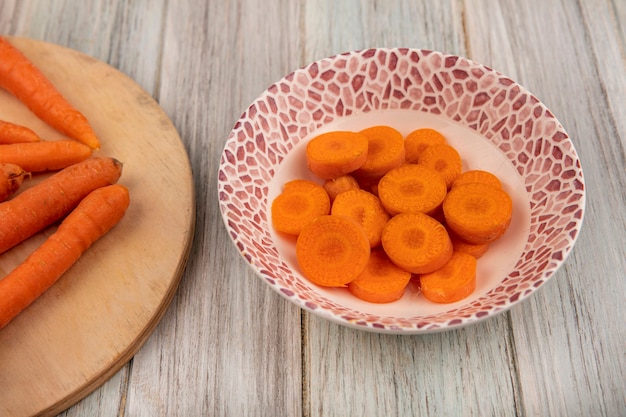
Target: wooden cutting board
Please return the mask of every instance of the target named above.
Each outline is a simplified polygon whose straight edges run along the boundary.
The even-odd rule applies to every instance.
[[[0,416],[54,415],[66,409],[100,386],[124,365],[144,343],[166,310],[177,288],[190,250],[195,224],[194,190],[189,160],[178,133],[167,116],[154,99],[129,78],[110,66],[78,52],[55,45],[22,38],[8,39],[36,64],[71,103],[86,115],[101,140],[102,148],[93,155],[110,156],[124,162],[123,174],[119,181],[130,189],[131,204],[124,218],[114,229],[94,244],[82,258],[55,285],[0,332]],[[0,91],[0,119],[26,125],[48,140],[57,140],[63,137],[38,119],[20,102],[4,91]],[[52,227],[0,256],[0,278],[6,275],[49,235],[56,226]],[[45,175],[36,175],[22,185],[28,187],[41,180]]]

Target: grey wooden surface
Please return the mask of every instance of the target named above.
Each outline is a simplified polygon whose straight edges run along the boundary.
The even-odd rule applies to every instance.
[[[626,150],[626,2],[619,0],[403,0],[225,0],[88,0],[3,0],[0,4],[0,34],[35,38],[73,48],[106,62],[133,78],[160,103],[179,131],[190,157],[197,193],[197,230],[188,266],[174,301],[150,338],[130,362],[102,386],[60,416],[276,416],[626,416]],[[529,89],[555,113],[570,135],[582,161],[587,190],[587,206],[583,230],[575,248],[556,276],[528,300],[495,318],[459,330],[423,336],[380,335],[344,328],[303,312],[272,291],[251,272],[228,239],[219,213],[215,186],[219,156],[231,127],[248,105],[271,83],[308,62],[351,49],[398,46],[438,50],[468,57],[503,72]]]

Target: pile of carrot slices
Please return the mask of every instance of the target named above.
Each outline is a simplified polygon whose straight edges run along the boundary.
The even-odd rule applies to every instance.
[[[463,159],[442,133],[430,128],[420,128],[404,136],[392,126],[378,125],[359,131],[333,131],[316,136],[306,145],[306,163],[310,171],[319,178],[318,182],[298,178],[287,183],[271,205],[272,224],[277,232],[296,237],[296,258],[304,276],[315,284],[327,287],[345,287],[356,297],[372,303],[388,303],[400,299],[411,280],[417,280],[423,297],[435,303],[453,303],[468,297],[476,288],[477,259],[484,255],[491,244],[506,232],[512,217],[512,201],[495,174],[481,170],[463,171]]]
[[[20,264],[0,280],[0,329],[4,327],[55,283],[79,258],[90,246],[118,223],[125,214],[130,202],[128,188],[117,183],[122,173],[122,164],[115,158],[93,154],[100,149],[100,141],[85,116],[64,98],[61,93],[32,62],[5,38],[0,36],[0,87],[19,99],[33,114],[66,137],[60,140],[44,140],[29,127],[8,121],[0,121],[0,255],[52,225],[58,224],[56,230]],[[28,184],[29,179],[40,173],[52,173],[34,185]]]

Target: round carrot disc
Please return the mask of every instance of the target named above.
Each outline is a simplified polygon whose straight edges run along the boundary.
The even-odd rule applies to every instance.
[[[420,277],[421,292],[428,300],[439,303],[450,303],[462,300],[471,294],[476,289],[476,271],[477,261],[473,256],[462,252],[454,252],[447,263],[437,270],[427,274],[422,274]]]
[[[383,205],[391,215],[407,212],[417,212],[429,214],[434,213],[444,200],[447,190],[446,184],[442,177],[435,171],[427,167],[415,164],[405,164],[391,170],[379,181],[377,189],[379,197]]]
[[[452,186],[453,183],[462,171],[462,160],[460,155],[455,148],[447,144],[437,144],[428,147],[421,153],[418,159],[418,163],[428,167],[438,172],[443,178],[448,189]]]
[[[272,203],[271,212],[273,226],[277,231],[289,234],[296,235],[310,222],[317,217],[321,215],[327,215],[330,211],[330,200],[328,194],[322,186],[314,182],[300,179],[296,179],[285,184],[283,188],[283,192],[276,197]]]
[[[349,175],[345,175],[340,177],[332,179],[328,179],[324,182],[323,187],[327,192],[330,198],[331,203],[333,202],[336,196],[342,192],[355,189],[359,189],[359,184],[353,176]]]
[[[447,226],[462,239],[468,242],[478,244],[491,242],[501,237],[508,227],[512,216],[512,201],[510,197],[503,189],[480,183],[470,183],[453,187],[447,195],[443,204],[444,215]]]
[[[332,287],[344,287],[361,273],[367,264],[371,250],[369,241],[363,229],[359,224],[352,220],[341,216],[326,215],[317,218],[303,229],[296,240],[296,257],[305,277],[317,285]]]
[[[405,139],[405,158],[407,163],[418,163],[419,156],[427,147],[436,144],[443,144],[447,143],[446,139],[439,131],[429,128],[420,128],[409,133]]]
[[[487,184],[493,186],[497,188],[502,188],[501,182],[497,176],[490,172],[482,170],[470,170],[461,173],[453,183],[452,187],[464,184],[470,183],[474,183],[478,182]]]
[[[367,137],[368,141],[368,154],[366,159],[362,166],[353,173],[361,182],[370,183],[377,181],[387,172],[405,162],[405,155],[404,138],[399,131],[389,126],[380,125],[361,130],[359,133]]]
[[[306,148],[306,159],[309,170],[318,177],[324,179],[338,178],[356,170],[365,162],[368,152],[368,138],[358,132],[344,131],[331,131],[317,136],[310,140]]]
[[[389,218],[389,214],[382,205],[378,197],[367,191],[359,189],[349,190],[339,194],[335,199],[331,208],[331,214],[334,215],[344,216],[352,219],[358,223],[363,227],[370,242],[370,247],[376,247],[380,245],[381,241],[382,231]]]
[[[382,249],[378,249],[372,251],[368,262],[363,272],[356,278],[348,284],[348,288],[351,293],[362,300],[375,303],[387,303],[395,301],[402,297],[406,287],[410,281],[412,276],[410,272],[404,270],[393,263]]]
[[[431,272],[443,266],[449,259],[453,252],[451,240],[445,227],[440,223],[431,217],[422,213],[401,213],[391,218],[383,230],[382,239],[382,246],[389,257],[395,264],[409,272],[420,274]]]

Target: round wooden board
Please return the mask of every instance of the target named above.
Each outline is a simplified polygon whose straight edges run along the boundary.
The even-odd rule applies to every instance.
[[[22,38],[7,38],[42,70],[71,103],[86,115],[101,140],[102,148],[93,155],[110,156],[123,162],[124,168],[119,182],[130,189],[131,204],[124,218],[114,229],[94,244],[54,286],[4,328],[0,330],[0,416],[55,415],[77,402],[102,384],[123,366],[141,347],[168,307],[178,286],[190,250],[195,224],[194,188],[188,156],[176,130],[156,101],[132,80],[108,65],[78,52],[55,45]],[[0,91],[0,119],[25,124],[49,141],[63,137],[38,119],[20,102],[4,91]],[[4,276],[55,230],[54,226],[0,256],[0,277]],[[24,183],[25,188],[42,179],[41,174]]]

